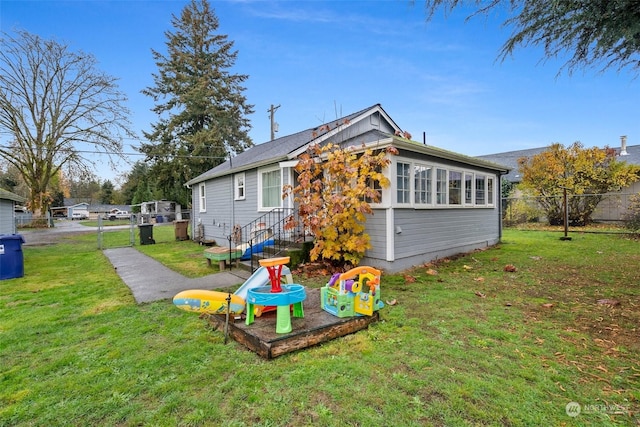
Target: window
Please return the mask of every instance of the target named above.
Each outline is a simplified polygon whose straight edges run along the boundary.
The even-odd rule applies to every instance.
[[[244,200],[245,198],[245,176],[244,172],[239,174],[235,175],[235,200]]]
[[[455,171],[449,171],[449,204],[456,205],[461,205],[462,181],[462,173]]]
[[[473,174],[467,173],[465,175],[465,204],[473,204]]]
[[[396,197],[395,204],[404,207],[410,206],[419,209],[434,207],[442,208],[451,207],[485,207],[492,206],[495,201],[495,176],[484,173],[477,173],[472,170],[452,170],[444,166],[430,165],[406,159],[396,162]],[[370,182],[369,186],[373,188],[375,183]]]
[[[494,179],[490,177],[487,180],[487,202],[490,206],[494,204]]]
[[[259,209],[268,209],[281,207],[281,195],[282,191],[281,178],[281,173],[280,169],[272,169],[270,170],[266,170],[259,173],[259,186],[260,190],[259,197]]]
[[[397,165],[397,203],[402,204],[410,204],[410,164],[406,163],[398,162]]]
[[[199,211],[202,212],[206,212],[206,191],[205,183],[201,183],[199,186]]]
[[[417,165],[414,168],[414,199],[416,204],[432,204],[432,192],[431,188],[432,182],[432,167]]]
[[[437,169],[436,174],[436,203],[440,205],[446,204],[447,186],[446,188],[447,182],[447,171],[444,169]]]
[[[482,175],[477,175],[479,176],[476,176],[475,184],[476,200],[476,204],[479,205],[483,205],[486,203],[485,194],[485,183],[486,177]]]

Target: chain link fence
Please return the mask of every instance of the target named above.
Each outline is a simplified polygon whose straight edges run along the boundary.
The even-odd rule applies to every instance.
[[[536,223],[558,225],[564,225],[564,195],[559,195],[550,197],[531,197],[527,196],[502,198],[503,224],[507,226],[515,226],[530,223]],[[591,223],[607,224],[624,227],[629,220],[630,215],[634,213],[634,206],[633,199],[638,197],[638,193],[612,193],[601,195],[588,194],[584,195],[568,195],[568,211],[569,225],[577,225],[575,219],[581,217],[577,210],[576,206],[585,207],[597,200],[597,204],[590,217]],[[548,212],[552,212],[553,218],[549,219]],[[559,222],[557,217],[560,213]]]

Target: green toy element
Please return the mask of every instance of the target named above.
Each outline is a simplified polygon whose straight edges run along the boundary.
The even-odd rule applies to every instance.
[[[246,325],[250,325],[255,321],[254,306],[276,307],[276,333],[281,334],[290,333],[292,330],[291,315],[291,307],[293,307],[293,317],[304,317],[303,308],[303,302],[306,298],[306,292],[304,286],[297,284],[281,284],[281,277],[283,265],[289,262],[290,257],[282,257],[280,258],[275,258],[260,260],[260,264],[268,270],[271,283],[271,286],[264,286],[251,289],[247,292]]]
[[[345,273],[337,273],[333,275],[328,284],[321,288],[321,308],[331,314],[341,318],[365,315],[371,316],[376,311],[384,307],[384,303],[380,300],[380,281],[381,271],[371,267],[361,266],[352,269]]]

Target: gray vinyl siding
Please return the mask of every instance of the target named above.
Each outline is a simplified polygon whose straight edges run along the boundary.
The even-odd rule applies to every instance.
[[[394,262],[386,261],[384,254],[373,250],[367,252],[363,264],[371,265],[389,272],[398,272],[417,265],[456,254],[490,246],[499,242],[499,218],[497,208],[410,209],[395,208],[394,213],[394,219],[393,230],[399,226],[403,232],[393,234]],[[377,230],[379,225],[371,229]]]
[[[239,224],[242,228],[266,213],[258,210],[258,169],[252,169],[244,172],[245,178],[245,199],[235,200],[235,175],[229,175],[205,181],[206,207],[206,212],[200,212],[198,183],[193,189],[194,220],[193,229],[197,231],[198,218],[204,226],[204,235],[206,240],[215,240],[216,244],[223,246],[228,245],[228,237],[232,232],[234,226]],[[288,173],[286,169],[283,174],[284,185],[288,183]],[[193,232],[194,238],[197,234]]]
[[[374,209],[373,215],[367,216],[366,227],[366,233],[370,236],[371,249],[367,250],[366,253],[367,257],[385,260],[386,256],[387,239],[386,236],[386,209]]]
[[[429,252],[447,250],[453,247],[459,247],[480,242],[484,244],[489,241],[493,241],[498,235],[498,218],[496,210],[491,208],[474,208],[470,209],[427,209],[423,210],[395,209],[395,225],[402,227],[402,233],[395,235],[394,250],[396,259],[409,257]]]
[[[395,135],[400,129],[377,104],[373,107],[321,126],[257,145],[186,183],[193,188],[193,233],[195,237],[199,219],[204,226],[204,237],[224,246],[229,244],[227,238],[232,232],[234,225],[246,226],[266,213],[257,206],[260,194],[259,175],[269,165],[277,166],[278,162],[291,166],[295,158],[311,143],[334,143],[346,147],[378,147],[382,149],[392,145],[400,151],[399,155],[390,157],[392,162],[388,170],[391,186],[383,191],[383,198],[367,219],[366,231],[370,238],[371,248],[367,250],[361,264],[380,268],[389,272],[397,272],[425,262],[495,244],[500,239],[499,208],[500,174],[509,171],[498,165],[409,140]],[[396,166],[398,161],[409,163],[481,174],[494,177],[494,207],[474,206],[470,204],[454,205],[416,204],[413,198],[415,181],[410,177],[411,203],[397,203],[397,187]],[[234,200],[235,171],[245,173],[245,200]],[[207,212],[199,212],[199,182],[206,182]],[[289,168],[282,170],[283,185],[289,184]],[[436,180],[432,176],[432,194],[435,194]],[[288,201],[283,201],[282,206],[292,206]]]
[[[204,227],[204,236],[205,240],[214,240],[219,245],[225,246],[226,240],[226,236],[230,234],[232,226],[231,219],[233,196],[233,187],[232,176],[226,176],[207,181],[205,185],[206,211],[201,213],[199,183],[193,190],[194,197],[193,208],[194,215],[193,234],[195,238],[198,225],[198,219]]]
[[[365,138],[363,136],[372,131],[376,131],[386,134],[394,134],[395,130],[393,126],[389,123],[378,113],[375,113],[365,119],[354,123],[346,129],[338,133],[333,137],[328,139],[327,142],[340,143],[350,141],[349,145],[358,146],[365,142]]]
[[[15,228],[14,213],[14,201],[5,199],[0,199],[0,234],[14,234],[16,230]]]

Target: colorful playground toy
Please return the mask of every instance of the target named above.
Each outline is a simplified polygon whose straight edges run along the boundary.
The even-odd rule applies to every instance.
[[[276,320],[276,333],[284,334],[292,331],[291,318],[291,311],[290,307],[293,306],[293,317],[304,317],[302,302],[306,299],[306,292],[304,286],[297,284],[281,285],[281,276],[284,265],[290,261],[290,257],[282,257],[259,260],[261,266],[267,269],[270,278],[271,286],[258,287],[251,289],[247,292],[247,310],[246,325],[251,325],[254,321],[254,306],[276,306],[277,315]]]
[[[188,290],[182,291],[175,295],[172,302],[179,308],[185,311],[198,313],[213,314],[225,314],[227,311],[228,299],[230,314],[239,315],[245,310],[245,303],[249,290],[265,286],[271,284],[271,279],[270,274],[266,267],[259,267],[232,295],[229,301],[229,294],[224,292],[198,289]],[[289,285],[294,281],[288,267],[283,266],[280,272],[280,280],[284,277]],[[260,316],[265,308],[262,306],[255,306],[254,311],[256,316]]]
[[[361,266],[352,269],[344,273],[337,273],[332,276],[330,280],[325,286],[321,288],[321,308],[331,314],[341,318],[365,315],[371,316],[376,311],[384,307],[384,303],[380,300],[380,281],[381,271],[371,267],[365,266]]]

